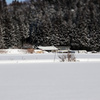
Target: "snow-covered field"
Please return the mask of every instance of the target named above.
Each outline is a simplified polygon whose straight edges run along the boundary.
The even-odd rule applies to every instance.
[[[77,53],[75,54],[77,62],[60,62],[60,60],[58,56],[63,54],[48,53],[40,54],[18,54],[14,53],[16,54],[0,54],[0,100],[100,100],[100,54],[98,53],[94,54],[90,53],[87,54],[83,53]]]
[[[53,63],[54,62],[59,62],[62,60],[58,57],[64,55],[68,56],[67,55],[67,52],[66,54],[62,53],[64,54],[60,53],[46,53],[38,54],[32,53],[34,54],[0,54],[0,63],[4,64],[7,63],[44,63],[45,61],[45,63],[49,62]],[[100,53],[94,53],[96,54],[89,53],[91,54],[87,53],[75,53],[76,61],[77,62],[100,62]]]
[[[1,49],[0,52],[1,53],[0,56],[0,64],[3,63],[1,64],[5,63],[3,64],[8,63],[42,63],[51,62],[51,63],[55,62],[59,62],[62,60],[58,57],[64,55],[68,56],[67,55],[67,53],[63,54],[65,53],[47,53],[45,50],[45,52],[43,51],[45,53],[36,53],[41,51],[42,50],[34,50],[34,53],[32,54],[31,55],[28,51],[27,53],[27,49]],[[75,53],[76,61],[77,63],[77,61],[80,62],[100,62],[100,53],[94,53],[88,52],[86,53]]]
[[[28,64],[30,63],[22,64],[17,63],[11,64],[0,64],[0,100],[100,100],[100,62],[68,62],[66,63],[60,62],[56,63],[34,63]]]

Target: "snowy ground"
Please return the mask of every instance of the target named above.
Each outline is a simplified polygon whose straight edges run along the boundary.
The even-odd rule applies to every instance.
[[[60,62],[61,60],[60,61],[59,56],[66,55],[67,57],[67,52],[66,54],[58,53],[47,53],[37,54],[33,53],[35,54],[0,54],[0,64],[3,63],[1,64],[10,63],[42,63],[46,62],[44,63],[52,62],[50,63],[56,62]],[[92,54],[91,52],[90,54],[84,53],[75,53],[76,61],[77,62],[100,62],[100,53]]]
[[[66,63],[44,63],[18,64],[20,63],[12,64],[0,64],[0,100],[100,100],[100,62],[69,62]]]
[[[34,53],[33,54],[29,54],[29,52],[27,52],[27,49],[0,49],[0,54],[1,52],[0,57],[0,64],[3,63],[1,64],[5,63],[3,64],[8,63],[41,63],[52,62],[50,63],[56,62],[60,62],[61,60],[60,61],[59,56],[66,55],[67,57],[67,53],[63,54],[65,53],[46,53],[48,52],[42,53],[37,53],[37,51],[42,51],[40,50],[34,50]],[[100,53],[94,53],[94,54],[90,52],[90,53],[88,52],[86,53],[75,53],[76,61],[81,62],[100,62]]]
[[[63,54],[46,53],[42,54],[18,54],[14,53],[16,54],[0,54],[0,100],[100,100],[100,55],[99,53],[95,54],[90,53],[90,54],[81,53],[77,53],[75,54],[77,62],[60,62],[60,60],[58,56]]]

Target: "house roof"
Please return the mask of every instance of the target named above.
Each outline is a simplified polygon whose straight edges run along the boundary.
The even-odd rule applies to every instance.
[[[54,46],[38,46],[39,49],[44,50],[57,50],[59,49]]]

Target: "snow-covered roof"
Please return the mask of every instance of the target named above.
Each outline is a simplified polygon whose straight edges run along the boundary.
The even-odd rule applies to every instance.
[[[57,50],[59,49],[54,46],[38,46],[39,49],[44,50]]]

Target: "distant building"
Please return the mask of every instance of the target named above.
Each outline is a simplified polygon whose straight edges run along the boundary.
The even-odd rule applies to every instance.
[[[70,50],[70,46],[55,46],[59,49],[57,50]]]
[[[55,52],[59,49],[54,46],[38,46],[38,49],[45,51],[51,52]]]

